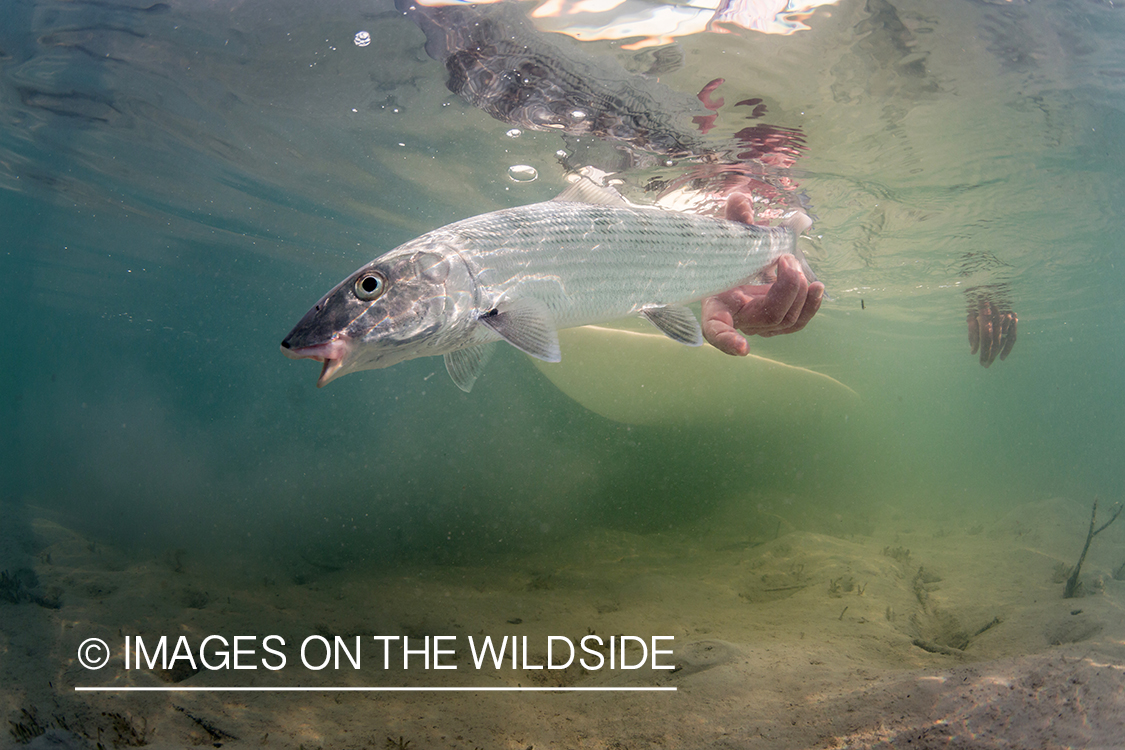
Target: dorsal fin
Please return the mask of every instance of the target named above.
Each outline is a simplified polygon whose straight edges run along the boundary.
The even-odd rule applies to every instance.
[[[632,205],[618,190],[606,182],[608,174],[590,167],[585,167],[577,172],[570,175],[571,184],[553,200],[559,201],[576,202],[598,205],[625,206]]]
[[[576,202],[599,205],[622,206],[630,205],[628,201],[615,189],[611,187],[602,187],[585,178],[579,178],[555,198],[556,201]]]

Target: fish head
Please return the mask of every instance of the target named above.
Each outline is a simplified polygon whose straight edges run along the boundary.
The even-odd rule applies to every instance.
[[[456,252],[440,247],[419,250],[404,246],[363,266],[331,290],[303,317],[281,343],[282,353],[293,359],[310,358],[324,363],[317,384],[320,388],[342,375],[361,370],[383,368],[413,358],[443,353],[458,346],[472,329],[475,285],[464,262]]]

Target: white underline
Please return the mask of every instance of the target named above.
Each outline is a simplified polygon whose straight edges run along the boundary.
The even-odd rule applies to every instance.
[[[75,692],[637,692],[641,691],[656,692],[677,691],[677,687],[497,687],[413,687],[404,686],[382,687],[262,687],[243,686],[223,687],[89,687],[75,686]]]

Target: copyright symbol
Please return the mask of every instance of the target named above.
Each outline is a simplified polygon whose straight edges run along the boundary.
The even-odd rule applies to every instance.
[[[96,670],[105,666],[108,662],[110,658],[110,650],[105,641],[97,638],[88,638],[79,645],[78,652],[78,661],[84,667],[91,670]]]

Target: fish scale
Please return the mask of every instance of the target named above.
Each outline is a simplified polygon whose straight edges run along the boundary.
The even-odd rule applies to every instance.
[[[795,254],[809,276],[814,278],[796,247],[796,230],[790,226],[768,227],[629,204],[617,192],[582,179],[554,200],[471,217],[427,233],[369,262],[334,288],[315,305],[282,342],[283,353],[293,358],[313,358],[324,363],[318,386],[349,372],[385,367],[416,357],[441,355],[458,387],[470,390],[496,341],[503,340],[534,357],[553,362],[561,360],[557,329],[609,321],[639,312],[673,340],[699,346],[703,339],[698,319],[685,305],[746,283],[785,254]]]
[[[545,291],[552,281],[558,293],[539,297],[552,313],[556,327],[571,327],[629,315],[649,306],[692,302],[739,285],[762,271],[781,255],[794,252],[795,233],[790,227],[761,227],[720,219],[676,213],[656,208],[600,206],[574,202],[552,201],[507,209],[453,223],[437,239],[425,235],[414,242],[420,246],[448,244],[457,247],[491,300],[518,295],[530,272]]]

